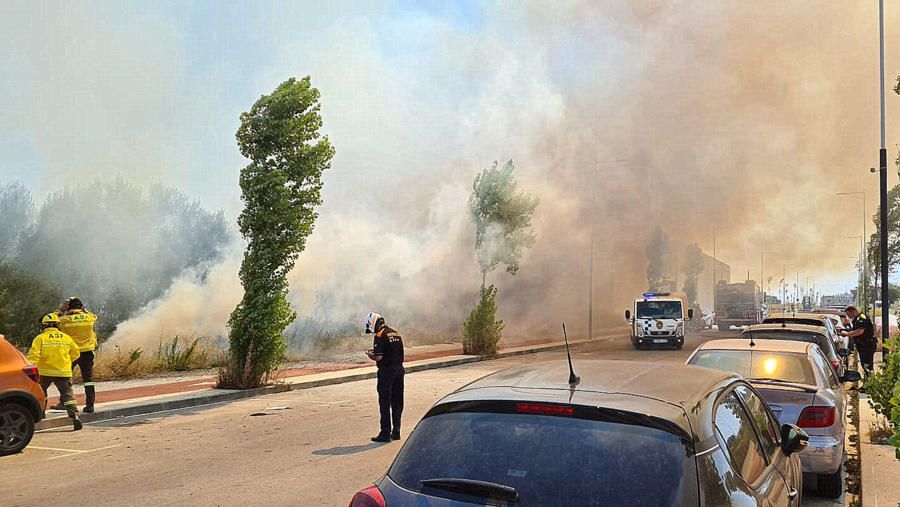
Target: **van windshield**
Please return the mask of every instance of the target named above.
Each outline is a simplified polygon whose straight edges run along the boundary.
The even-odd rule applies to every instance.
[[[678,319],[682,318],[682,303],[679,301],[640,301],[636,303],[636,314],[637,318],[648,319],[658,319],[662,318],[669,319]]]

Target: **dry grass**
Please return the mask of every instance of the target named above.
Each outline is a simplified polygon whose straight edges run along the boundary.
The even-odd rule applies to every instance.
[[[871,424],[868,432],[869,440],[874,443],[883,444],[887,444],[890,437],[893,436],[893,428],[889,421],[879,416],[876,421]]]
[[[94,369],[95,380],[102,381],[130,379],[165,372],[199,370],[214,368],[225,365],[227,353],[209,339],[193,337],[186,339],[176,336],[169,339],[160,339],[155,354],[149,354],[140,347],[124,350],[115,345],[111,349],[105,348],[97,354]]]

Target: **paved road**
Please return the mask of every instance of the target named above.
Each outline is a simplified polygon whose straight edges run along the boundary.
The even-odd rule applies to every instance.
[[[401,444],[371,444],[368,439],[377,432],[377,408],[373,380],[268,396],[237,402],[92,424],[76,434],[67,429],[56,429],[36,434],[31,446],[21,454],[0,459],[0,503],[5,506],[62,505],[68,506],[175,505],[346,505],[353,494],[385,472]],[[565,354],[556,352],[478,363],[408,375],[405,420],[408,430],[442,396],[463,384],[499,369],[532,361],[561,358]],[[719,333],[708,333],[690,338],[684,350],[632,351],[625,337],[579,347],[575,352],[576,360],[591,358],[633,359],[660,362],[684,361],[693,347]]]

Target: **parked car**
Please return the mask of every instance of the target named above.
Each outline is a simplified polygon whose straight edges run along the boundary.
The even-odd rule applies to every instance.
[[[569,369],[563,360],[521,366],[495,373],[455,391],[435,404],[418,424],[383,478],[354,495],[350,507],[397,505],[448,506],[477,504],[529,506],[671,505],[799,505],[802,493],[802,470],[798,454],[806,447],[807,434],[795,425],[779,425],[777,419],[752,386],[736,374],[692,366],[622,361],[579,361],[574,365],[581,378],[577,385],[568,384]]]
[[[817,344],[828,359],[838,376],[843,376],[846,366],[840,355],[839,350],[829,335],[827,329],[822,326],[815,326],[800,324],[788,324],[784,323],[778,324],[767,323],[748,327],[741,334],[741,339],[748,339],[752,336],[754,340],[764,339],[791,340]]]
[[[831,316],[825,314],[807,313],[796,313],[786,312],[784,313],[776,313],[767,315],[763,320],[763,323],[775,323],[802,324],[825,327],[828,331],[830,337],[839,349],[847,347],[844,345],[844,337],[841,337]]]
[[[686,363],[689,364],[739,373],[754,386],[778,418],[780,423],[796,424],[809,434],[809,445],[800,455],[804,473],[815,474],[818,494],[837,499],[843,492],[842,466],[845,437],[846,400],[842,382],[860,380],[860,374],[855,371],[848,371],[840,379],[817,344],[803,342],[780,340],[754,340],[752,346],[749,340],[724,339],[709,341],[697,348]]]
[[[35,429],[35,424],[44,417],[45,396],[39,384],[38,368],[32,364],[0,334],[0,457],[20,452],[31,442]]]

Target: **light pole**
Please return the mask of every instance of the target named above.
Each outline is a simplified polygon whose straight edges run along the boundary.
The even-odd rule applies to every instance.
[[[787,293],[786,272],[786,267],[790,266],[793,267],[793,264],[783,264],[782,287],[782,302],[783,310],[784,312],[784,306],[788,305],[787,304]]]
[[[592,339],[593,321],[593,297],[594,287],[593,283],[594,265],[594,255],[595,233],[594,220],[592,219],[590,223],[589,267],[589,286],[588,290],[589,294],[588,303],[588,339]],[[591,186],[591,211],[594,212],[596,205],[595,193],[596,175],[596,169],[593,174]],[[621,163],[630,161],[628,159],[618,159],[614,160],[596,162],[598,170],[600,165]]]
[[[884,0],[879,0],[879,26],[880,72],[879,88],[880,94],[880,112],[881,120],[879,161],[880,165],[880,240],[881,284],[882,316],[882,343],[886,343],[889,338],[889,278],[888,255],[888,202],[887,195],[888,191],[887,154],[885,142],[885,98],[884,75]]]
[[[868,293],[867,288],[868,282],[866,281],[867,275],[867,269],[865,264],[867,261],[865,242],[867,235],[866,196],[865,187],[861,191],[851,192],[842,192],[835,194],[838,196],[861,195],[862,201],[862,227],[861,252],[861,264],[860,269],[862,270],[864,283],[863,292],[861,296],[863,301],[864,313],[868,303]]]
[[[864,236],[845,236],[846,239],[860,239],[860,245],[859,264],[858,268],[860,277],[861,277],[858,283],[858,289],[860,297],[863,302],[863,313],[867,315],[868,295],[867,288],[868,284],[867,275],[865,249],[864,244]]]

